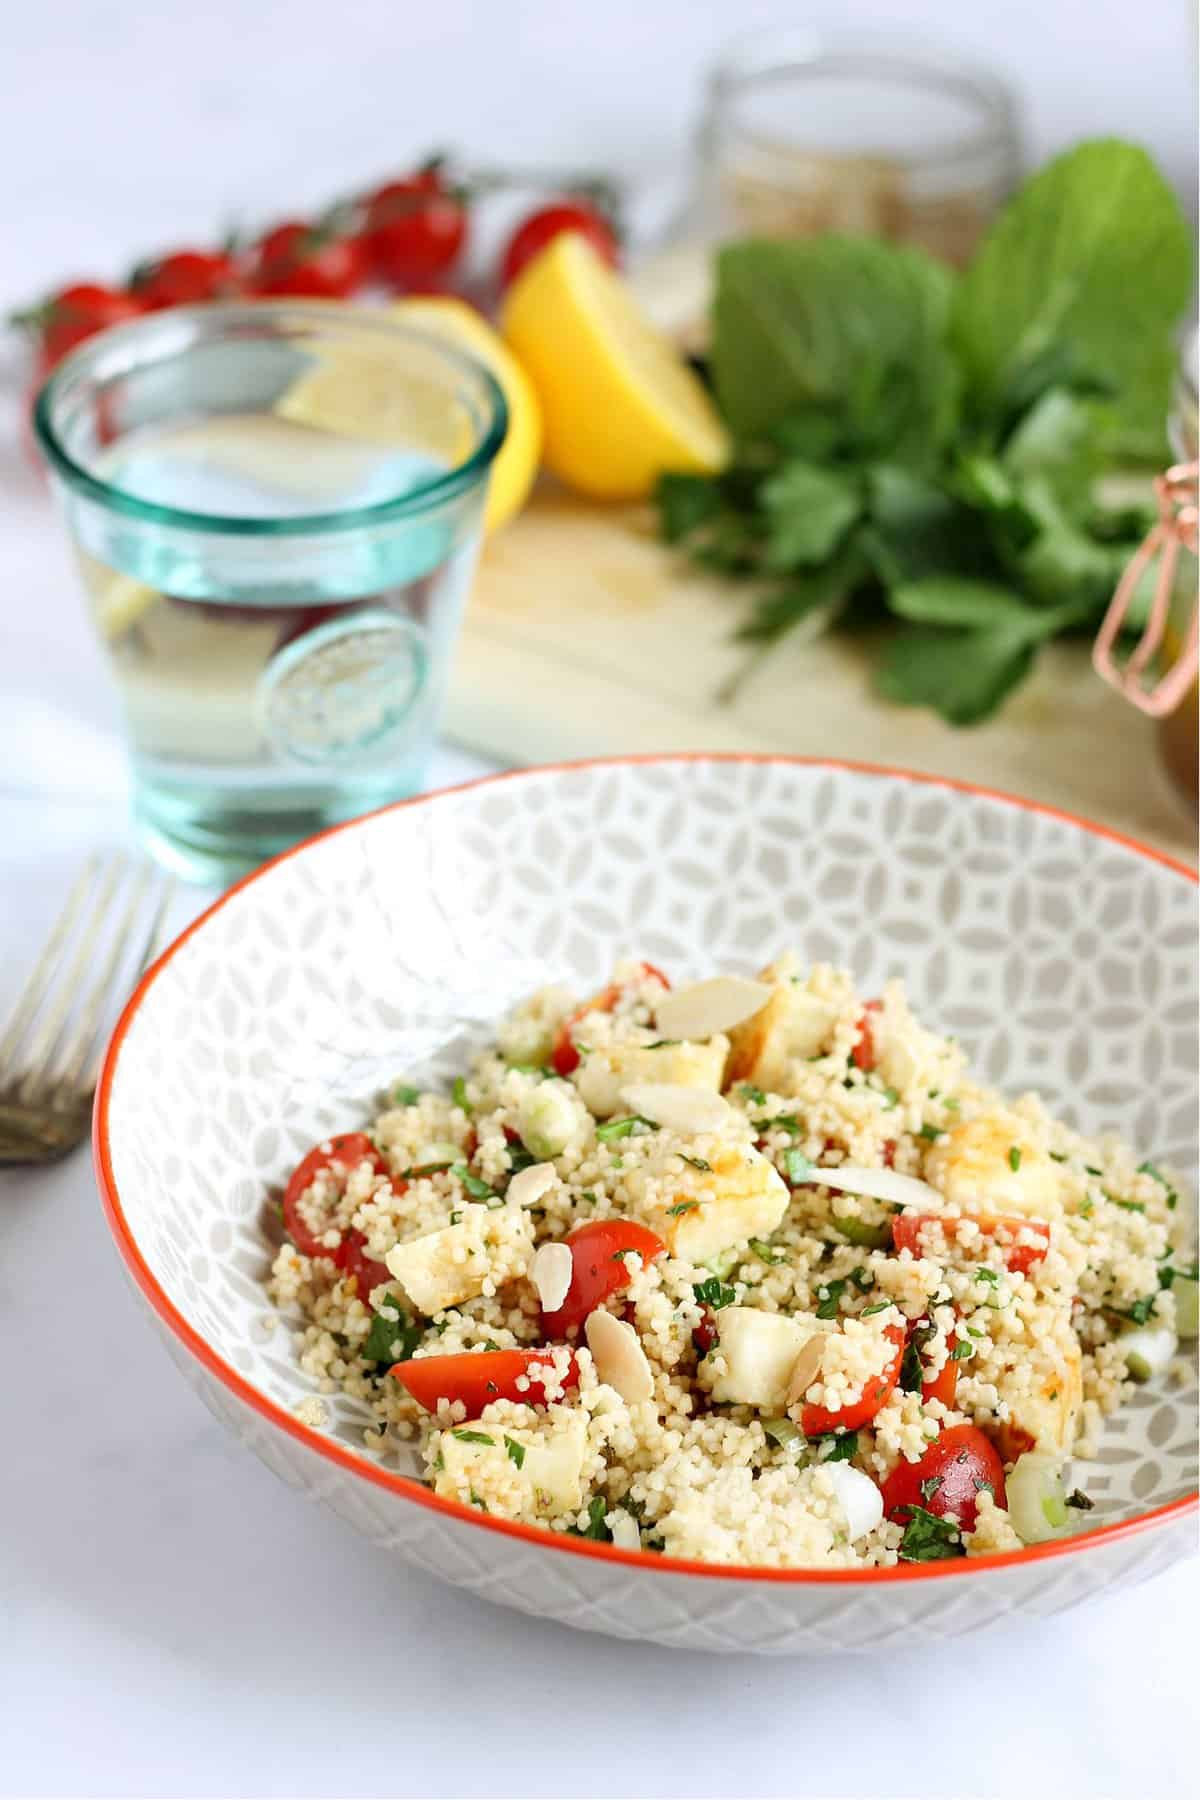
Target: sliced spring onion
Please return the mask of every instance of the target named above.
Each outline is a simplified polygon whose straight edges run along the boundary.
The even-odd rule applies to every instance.
[[[1118,1342],[1124,1353],[1127,1371],[1135,1381],[1146,1382],[1165,1371],[1177,1353],[1178,1341],[1175,1332],[1167,1327],[1145,1325],[1123,1334]]]
[[[1020,1456],[1006,1481],[1008,1510],[1013,1527],[1026,1545],[1049,1541],[1062,1534],[1070,1520],[1059,1462],[1054,1458],[1040,1452],[1026,1452]]]
[[[848,1242],[859,1247],[878,1249],[886,1247],[891,1242],[891,1224],[889,1218],[876,1222],[854,1215],[845,1215],[834,1212],[831,1216],[831,1223]]]
[[[1175,1298],[1176,1329],[1180,1338],[1195,1338],[1198,1334],[1198,1296],[1200,1292],[1200,1283],[1194,1278],[1177,1274],[1171,1287]]]
[[[768,1439],[780,1447],[784,1447],[797,1441],[801,1436],[800,1430],[794,1422],[786,1417],[762,1419],[763,1430]]]
[[[741,1246],[733,1246],[719,1251],[707,1260],[703,1266],[710,1270],[723,1281],[742,1262],[744,1255]]]

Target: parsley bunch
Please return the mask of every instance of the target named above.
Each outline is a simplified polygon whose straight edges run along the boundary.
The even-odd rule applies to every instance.
[[[1040,645],[1063,633],[1094,630],[1150,518],[1146,508],[1102,504],[1097,483],[1115,467],[1167,457],[1163,426],[1173,359],[1171,333],[1187,302],[1191,279],[1190,235],[1172,192],[1144,151],[1115,139],[1085,143],[1046,166],[1013,197],[962,276],[913,249],[852,238],[735,242],[718,256],[711,359],[713,388],[736,448],[731,464],[715,477],[668,473],[658,490],[663,535],[707,568],[756,583],[757,595],[738,637],[764,651],[790,631],[896,622],[882,646],[875,679],[886,699],[933,708],[955,726],[985,720],[1030,671]]]

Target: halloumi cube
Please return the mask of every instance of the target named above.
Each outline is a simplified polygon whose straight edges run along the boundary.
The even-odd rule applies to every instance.
[[[821,1323],[811,1316],[770,1313],[757,1308],[732,1306],[721,1309],[714,1317],[719,1339],[710,1368],[722,1370],[711,1375],[710,1390],[715,1401],[738,1403],[780,1413],[785,1410],[790,1377],[800,1351],[811,1337],[824,1331]],[[700,1363],[700,1380],[704,1380],[708,1358]]]
[[[706,1042],[682,1042],[654,1048],[648,1045],[612,1044],[586,1052],[574,1078],[579,1094],[595,1117],[607,1118],[622,1110],[621,1090],[627,1085],[640,1082],[721,1089],[730,1040],[720,1033]]]
[[[434,1487],[438,1494],[467,1501],[482,1500],[491,1510],[506,1516],[554,1517],[579,1509],[584,1499],[583,1469],[587,1450],[587,1429],[582,1413],[539,1430],[503,1427],[480,1421],[442,1431],[437,1444],[441,1466],[435,1470]],[[507,1439],[520,1446],[524,1453],[519,1459],[513,1457]]]
[[[761,1010],[731,1032],[731,1051],[726,1071],[726,1086],[747,1080],[771,1092],[787,1093],[792,1064],[817,1056],[827,1048],[841,1010],[837,1001],[813,994],[806,985],[787,974],[791,958],[786,963],[768,966],[758,979],[772,988],[771,998]]]
[[[999,1424],[996,1435],[1001,1454],[1010,1462],[1025,1451],[1036,1450],[1063,1460],[1073,1453],[1082,1398],[1082,1355],[1079,1343],[1066,1317],[1059,1317],[1051,1328],[1040,1331],[1037,1343],[1022,1350],[1020,1361],[995,1382],[1001,1399],[1008,1404],[1010,1416]],[[1033,1378],[1032,1388],[1027,1385],[1030,1374]]]
[[[771,1161],[749,1144],[730,1144],[702,1137],[694,1145],[698,1158],[709,1165],[703,1170],[687,1164],[684,1175],[671,1176],[651,1164],[630,1172],[625,1183],[632,1210],[664,1240],[671,1254],[700,1264],[730,1246],[770,1235],[782,1221],[790,1200],[789,1189]],[[673,1159],[669,1141],[664,1147],[664,1160]]]
[[[533,1222],[524,1208],[504,1206],[493,1209],[475,1204],[463,1207],[460,1221],[395,1246],[384,1259],[391,1275],[402,1284],[409,1299],[427,1317],[481,1294],[489,1279],[496,1290],[529,1271],[534,1252]]]
[[[926,1153],[924,1176],[952,1204],[981,1219],[1009,1213],[1048,1221],[1062,1214],[1059,1168],[1048,1153],[1030,1141],[1027,1127],[1014,1115],[983,1115],[960,1122],[943,1135]]]

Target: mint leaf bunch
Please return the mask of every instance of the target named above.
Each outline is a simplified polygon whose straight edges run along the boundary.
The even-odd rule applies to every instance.
[[[1163,428],[1172,360],[1171,337],[1191,291],[1191,238],[1173,194],[1144,151],[1115,139],[1084,143],[1046,166],[1012,198],[962,277],[913,249],[841,237],[734,243],[718,253],[711,359],[712,385],[736,447],[730,465],[716,476],[665,474],[658,493],[662,534],[709,570],[755,582],[756,596],[737,637],[763,651],[787,634],[894,622],[875,672],[880,693],[898,703],[931,707],[956,726],[989,718],[1032,668],[1039,646],[1062,633],[1094,630],[1151,517],[1147,508],[1105,506],[1098,497],[1101,478],[1131,459],[1166,459]]]

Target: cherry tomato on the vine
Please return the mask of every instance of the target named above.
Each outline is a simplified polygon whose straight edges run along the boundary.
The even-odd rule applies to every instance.
[[[132,290],[148,310],[156,310],[181,305],[205,303],[237,293],[241,284],[240,270],[233,256],[223,251],[180,250],[144,265],[133,277]]]
[[[29,321],[39,333],[38,374],[45,376],[70,351],[103,329],[138,316],[145,310],[143,301],[137,296],[96,283],[77,283],[57,291]]]
[[[397,289],[410,289],[435,284],[448,274],[461,256],[469,230],[468,210],[462,198],[447,186],[438,168],[431,167],[380,188],[368,199],[364,235],[371,266],[377,277]]]
[[[617,267],[619,260],[619,246],[616,233],[609,219],[599,209],[584,200],[559,202],[542,208],[529,215],[517,228],[509,240],[501,259],[500,282],[505,287],[511,284],[526,266],[559,235],[568,231],[583,236],[610,267]]]
[[[261,295],[337,299],[348,297],[360,288],[368,275],[367,256],[360,238],[338,235],[323,226],[288,220],[275,227],[262,238],[257,247],[252,286]]]

